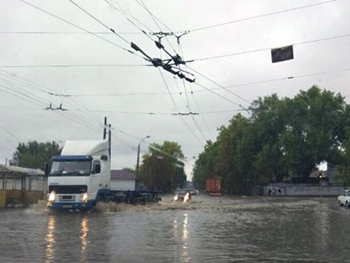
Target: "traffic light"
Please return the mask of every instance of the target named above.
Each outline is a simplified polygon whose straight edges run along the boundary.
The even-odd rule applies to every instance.
[[[293,48],[293,46],[291,45],[289,46],[288,46],[277,48],[271,50],[272,63],[281,62],[287,60],[289,60],[294,59]]]

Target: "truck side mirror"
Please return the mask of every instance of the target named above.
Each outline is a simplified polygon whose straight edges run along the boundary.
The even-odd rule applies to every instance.
[[[102,155],[100,159],[106,161],[108,161],[108,156],[104,155]]]

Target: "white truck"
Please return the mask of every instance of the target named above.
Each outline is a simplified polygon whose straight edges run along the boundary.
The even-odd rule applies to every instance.
[[[110,195],[110,181],[111,159],[111,135],[110,130],[108,141],[106,138],[106,118],[105,121],[104,140],[96,141],[67,141],[63,148],[60,156],[53,156],[52,161],[51,168],[46,171],[48,178],[48,190],[47,207],[57,209],[76,209],[80,210],[91,209],[99,201],[105,201]]]
[[[350,205],[350,190],[343,190],[342,194],[337,197],[338,204],[341,206],[344,206],[349,207]]]

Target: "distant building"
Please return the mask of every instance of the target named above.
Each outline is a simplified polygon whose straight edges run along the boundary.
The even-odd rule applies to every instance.
[[[111,170],[111,190],[120,191],[129,191],[127,190],[133,191],[135,190],[136,178],[134,174],[127,170]]]

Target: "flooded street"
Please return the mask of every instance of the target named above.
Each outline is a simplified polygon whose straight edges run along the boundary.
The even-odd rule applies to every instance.
[[[161,203],[147,206],[117,205],[106,205],[99,207],[98,211],[87,213],[54,213],[47,210],[43,203],[24,209],[8,209],[0,211],[0,262],[133,262],[309,262],[350,262],[350,225],[350,209],[337,206],[336,198],[307,198],[251,197],[247,198],[237,197],[209,197],[205,195],[193,196],[189,203],[173,203],[170,196],[163,196]]]

